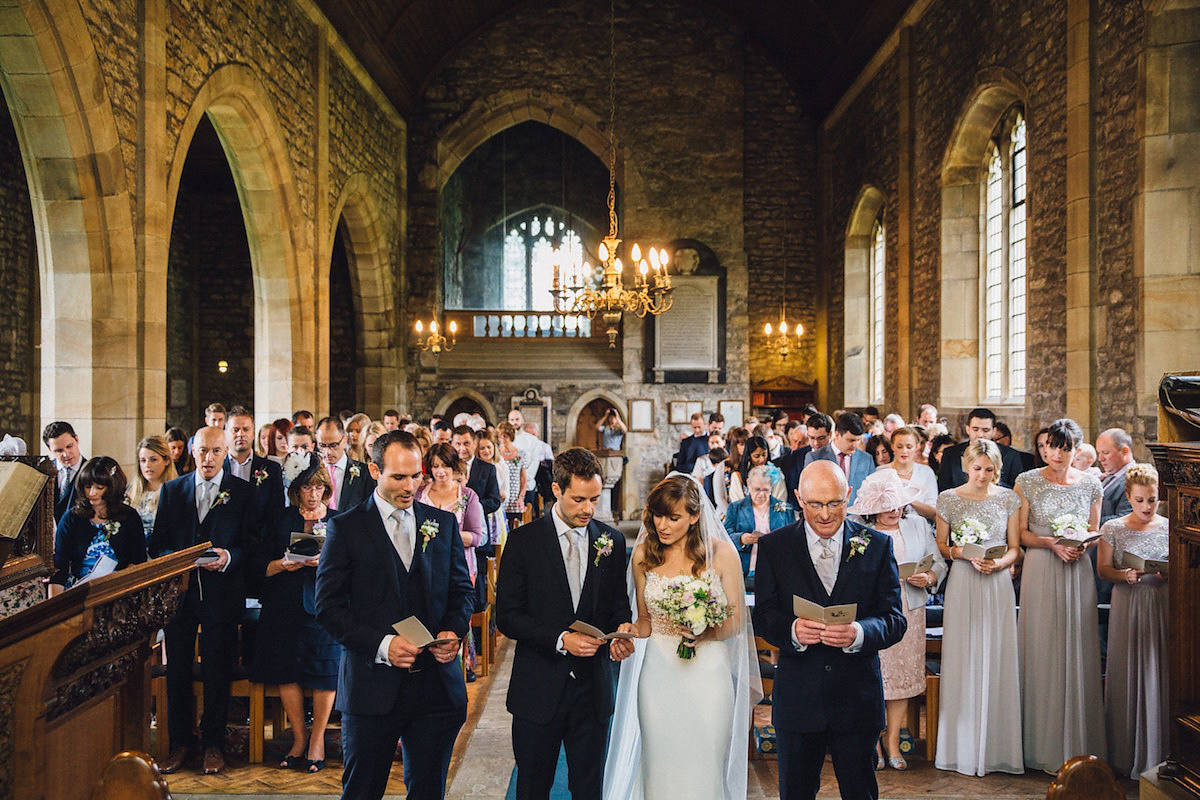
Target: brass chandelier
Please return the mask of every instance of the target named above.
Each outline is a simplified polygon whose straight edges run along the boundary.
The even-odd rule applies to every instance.
[[[611,348],[615,348],[619,322],[624,311],[640,316],[662,314],[672,307],[673,293],[668,268],[669,256],[666,249],[649,248],[647,258],[643,258],[640,246],[635,242],[628,253],[634,270],[632,288],[623,283],[624,264],[618,253],[622,240],[618,235],[618,221],[615,209],[615,14],[614,3],[610,3],[610,54],[609,189],[607,199],[609,218],[609,233],[597,247],[598,267],[594,268],[586,261],[562,265],[561,252],[556,250],[551,293],[554,298],[554,311],[559,314],[586,315],[590,318],[601,312]],[[595,285],[595,269],[601,272],[599,286]]]
[[[787,266],[788,256],[787,241],[786,212],[785,208],[785,225],[782,239],[783,261],[783,280],[781,296],[781,314],[777,329],[773,329],[772,323],[766,323],[763,330],[768,350],[777,350],[781,360],[786,361],[794,344],[798,346],[804,333],[804,328],[802,324],[796,323],[794,331],[796,338],[794,342],[788,335],[788,325],[786,317]]]
[[[424,332],[425,325],[422,320],[416,320],[415,329],[417,336],[417,343],[422,351],[430,351],[436,355],[443,351],[450,352],[456,344],[457,323],[452,320],[449,324],[449,339],[441,333],[436,319],[431,319],[428,325],[429,331],[428,336]]]

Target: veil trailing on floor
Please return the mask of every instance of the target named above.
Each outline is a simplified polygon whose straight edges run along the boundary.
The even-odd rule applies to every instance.
[[[729,649],[730,677],[734,698],[731,735],[723,769],[724,797],[745,797],[747,788],[748,750],[747,738],[750,727],[752,709],[762,698],[762,686],[743,576],[739,569],[735,576],[736,596],[727,599],[737,604],[739,618],[733,635],[723,640],[705,641],[700,647],[724,646]],[[635,639],[635,653],[621,663],[616,700],[605,767],[603,793],[605,800],[643,800],[641,731],[638,716],[638,685],[649,641]],[[694,476],[672,471],[667,477],[684,477],[696,484],[701,502],[700,528],[705,548],[706,564],[714,564],[713,553],[720,542],[733,544],[701,484]],[[629,596],[634,620],[638,614],[632,570],[633,560],[631,552],[627,574]],[[639,546],[648,535],[644,523],[636,540]],[[687,737],[687,731],[678,731],[679,737]],[[705,698],[696,698],[696,702],[705,702]]]

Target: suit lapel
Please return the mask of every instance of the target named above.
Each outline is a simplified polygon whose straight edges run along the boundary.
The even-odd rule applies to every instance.
[[[796,524],[797,535],[793,538],[794,555],[801,569],[801,574],[804,580],[814,593],[814,598],[828,600],[830,596],[826,590],[816,570],[808,548],[807,532],[802,521]]]
[[[367,504],[364,513],[364,520],[367,530],[367,536],[374,544],[378,554],[385,564],[390,565],[390,572],[397,597],[403,599],[401,588],[402,583],[399,573],[402,565],[381,517],[373,495]]]
[[[857,568],[857,563],[851,563],[851,556],[850,539],[866,529],[856,526],[852,527],[852,523],[846,521],[843,525],[842,545],[837,576],[833,590],[830,594],[831,599],[841,593],[850,577],[849,573]]]
[[[432,580],[430,564],[425,555],[425,549],[420,532],[421,527],[428,518],[425,503],[414,502],[413,506],[415,523],[412,565],[416,565],[419,558],[423,567],[420,571],[422,588],[426,602],[426,609],[432,609]],[[438,531],[437,536],[447,535],[442,531]],[[455,542],[450,542],[450,547],[454,546]],[[431,543],[435,540],[431,538]]]
[[[603,533],[599,526],[594,521],[590,521],[587,528],[587,543],[582,556],[586,561],[585,579],[581,589],[580,602],[578,611],[581,618],[585,613],[590,614],[596,607],[600,581],[597,573],[599,569],[596,556],[597,550],[595,543]]]
[[[184,500],[190,510],[190,514],[191,526],[189,531],[190,536],[186,546],[190,546],[198,541],[198,535],[200,527],[200,523],[196,499],[196,487],[194,475],[188,475],[186,480],[182,481],[181,489]]]
[[[543,517],[544,527],[540,535],[544,537],[546,556],[553,579],[558,586],[560,596],[564,604],[574,612],[566,566],[558,538],[557,527],[552,515],[556,513],[553,506],[549,513]]]

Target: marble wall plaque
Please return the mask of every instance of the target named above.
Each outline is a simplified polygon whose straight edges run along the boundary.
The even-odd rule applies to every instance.
[[[673,279],[675,288],[673,305],[669,311],[657,317],[655,327],[655,370],[713,370],[718,368],[717,328],[718,278],[714,276],[681,276]]]

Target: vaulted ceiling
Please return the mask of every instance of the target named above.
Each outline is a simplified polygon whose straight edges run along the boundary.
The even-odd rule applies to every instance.
[[[703,13],[711,14],[717,26],[732,20],[744,30],[748,38],[761,47],[789,79],[807,112],[819,120],[837,101],[892,31],[913,0],[696,0]],[[393,103],[405,116],[418,106],[426,84],[443,61],[464,43],[502,17],[546,0],[317,0],[323,11]]]

